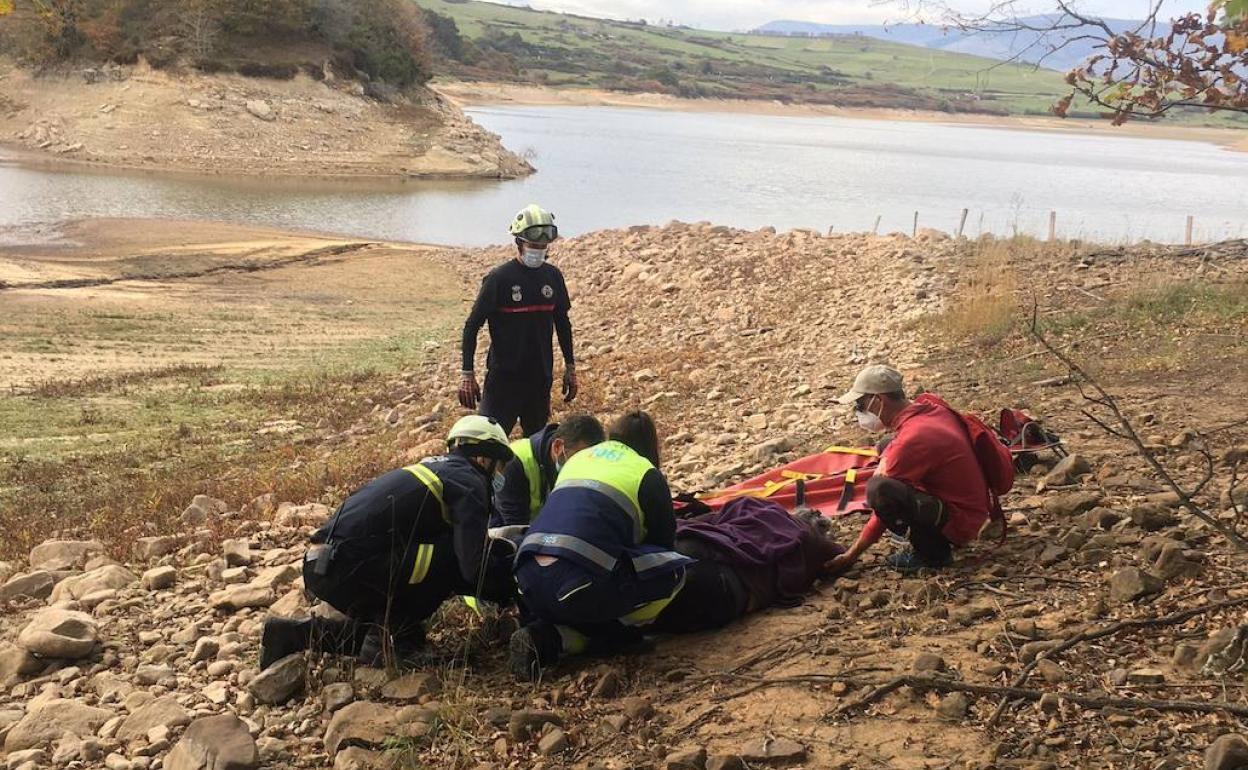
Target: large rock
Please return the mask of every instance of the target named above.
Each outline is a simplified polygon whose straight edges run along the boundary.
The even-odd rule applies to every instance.
[[[373,702],[358,701],[347,705],[335,712],[325,733],[324,747],[331,757],[347,745],[360,745],[366,747],[381,747],[396,733],[398,726],[398,709]]]
[[[44,665],[23,647],[5,643],[0,643],[0,690],[6,690],[21,681],[23,676],[33,674],[41,670]]]
[[[233,714],[199,718],[189,726],[178,743],[164,760],[164,770],[252,770],[258,766],[256,743],[243,722]]]
[[[135,584],[139,580],[134,574],[120,565],[110,564],[73,577],[67,578],[56,585],[49,600],[54,603],[69,600],[79,600],[91,594],[112,589],[118,589]]]
[[[0,588],[0,602],[11,601],[23,596],[38,599],[47,599],[52,593],[55,586],[66,575],[44,570],[38,570],[28,573],[23,573],[12,576]]]
[[[1091,466],[1084,457],[1076,453],[1072,453],[1061,460],[1043,479],[1043,484],[1045,488],[1068,485],[1077,482],[1079,477],[1092,472]]]
[[[81,569],[91,557],[105,553],[104,547],[101,542],[93,541],[54,540],[45,542],[33,548],[28,557],[31,570],[48,570],[52,571]]]
[[[775,763],[802,762],[806,756],[806,750],[802,745],[783,737],[774,739],[766,738],[755,741],[746,747],[740,755],[746,762]]]
[[[171,695],[154,700],[134,710],[121,724],[117,732],[117,738],[126,741],[147,736],[149,730],[156,727],[172,728],[189,724],[191,720],[190,714]]]
[[[161,590],[173,587],[176,583],[177,575],[176,569],[171,566],[162,566],[149,569],[143,573],[141,580],[143,587],[149,590]]]
[[[65,699],[52,699],[32,706],[20,722],[11,729],[4,743],[4,752],[9,753],[37,747],[60,738],[66,733],[77,736],[91,736],[115,713],[109,710],[87,706],[79,702]]]
[[[1125,603],[1134,601],[1145,596],[1161,592],[1164,588],[1164,583],[1159,577],[1135,567],[1129,567],[1117,571],[1110,579],[1110,599],[1118,603]]]
[[[210,595],[209,602],[214,608],[231,611],[247,608],[254,608],[267,607],[276,601],[276,596],[272,588],[268,586],[249,584],[239,584],[227,587]]]
[[[288,502],[279,504],[274,515],[275,523],[284,526],[301,526],[305,525],[318,526],[324,523],[329,517],[331,512],[328,506],[318,503],[298,505]]]
[[[381,689],[381,696],[386,699],[402,702],[415,701],[426,695],[436,694],[439,689],[439,682],[433,675],[426,673],[410,673],[387,682]]]
[[[261,100],[248,100],[245,105],[248,113],[261,120],[268,122],[274,121],[276,117],[267,101]]]
[[[1241,770],[1248,767],[1248,741],[1243,736],[1236,734],[1226,734],[1221,736],[1206,749],[1204,766],[1205,770]]]
[[[229,508],[225,502],[205,495],[196,495],[189,506],[185,509],[181,517],[181,523],[188,527],[198,527],[204,525],[210,520],[226,512]]]
[[[135,553],[138,558],[145,561],[158,558],[175,552],[179,546],[178,538],[170,536],[152,536],[139,538],[135,544]]]
[[[91,653],[98,640],[98,628],[94,619],[85,613],[53,607],[43,610],[36,614],[18,635],[18,644],[33,654],[46,658],[77,659],[85,657]]]
[[[1052,515],[1063,516],[1074,516],[1090,510],[1098,505],[1104,497],[1098,492],[1086,491],[1056,495],[1047,499],[1043,503],[1044,510]]]
[[[256,676],[248,685],[248,689],[257,702],[264,704],[277,705],[285,702],[303,689],[306,677],[306,662],[301,652],[282,658]]]

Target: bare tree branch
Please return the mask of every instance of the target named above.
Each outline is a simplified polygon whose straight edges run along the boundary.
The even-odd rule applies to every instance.
[[[1030,334],[1046,351],[1064,365],[1076,382],[1085,384],[1095,396],[1087,399],[1108,410],[1112,417],[1114,429],[1106,422],[1089,415],[1095,422],[1112,434],[1131,443],[1152,470],[1155,476],[1178,497],[1180,506],[1223,535],[1237,550],[1248,551],[1248,540],[1207,512],[1191,498],[1208,483],[1207,478],[1191,491],[1183,489],[1159,461],[1138,434],[1113,397],[1073,359],[1050,342],[1039,328],[1038,300],[1033,300],[1033,310],[1030,325]]]

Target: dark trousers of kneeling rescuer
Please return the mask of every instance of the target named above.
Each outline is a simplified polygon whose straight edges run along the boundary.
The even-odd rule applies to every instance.
[[[312,547],[305,558],[303,572],[305,588],[309,594],[338,611],[345,619],[314,616],[301,620],[269,620],[265,625],[260,666],[262,670],[286,655],[307,649],[320,653],[359,656],[362,662],[373,663],[380,659],[384,643],[388,641],[398,659],[424,645],[425,623],[445,600],[457,595],[474,595],[476,587],[465,584],[455,554],[451,532],[432,543],[417,543],[398,559],[386,559],[367,546],[351,542]]]

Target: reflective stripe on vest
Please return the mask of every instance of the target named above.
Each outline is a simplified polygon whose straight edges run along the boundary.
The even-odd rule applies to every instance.
[[[444,521],[450,525],[451,521],[447,512],[443,496],[444,490],[442,481],[433,470],[422,464],[417,464],[403,468],[422,482],[437,501]]]
[[[529,521],[533,520],[540,509],[542,504],[542,474],[539,461],[530,438],[523,438],[511,443],[511,448],[516,458],[522,465],[529,487]]]
[[[434,552],[434,544],[420,544],[417,548],[413,570],[409,579],[409,584],[414,585],[423,582],[427,576],[433,560]]]
[[[527,546],[537,546],[574,553],[609,572],[614,571],[618,560],[596,546],[580,538],[571,535],[544,533],[535,533],[526,536],[521,545],[521,551]]]
[[[646,536],[646,524],[638,497],[640,487],[645,474],[655,467],[649,461],[622,443],[615,441],[608,441],[576,453],[563,466],[555,489],[570,487],[586,488],[600,493],[612,500],[633,522],[633,545],[640,544]]]

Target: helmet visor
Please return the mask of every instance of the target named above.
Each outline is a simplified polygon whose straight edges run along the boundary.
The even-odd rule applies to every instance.
[[[558,238],[558,229],[556,225],[552,224],[546,225],[534,225],[524,229],[520,232],[519,237],[528,242],[538,244],[547,244],[552,242]]]

